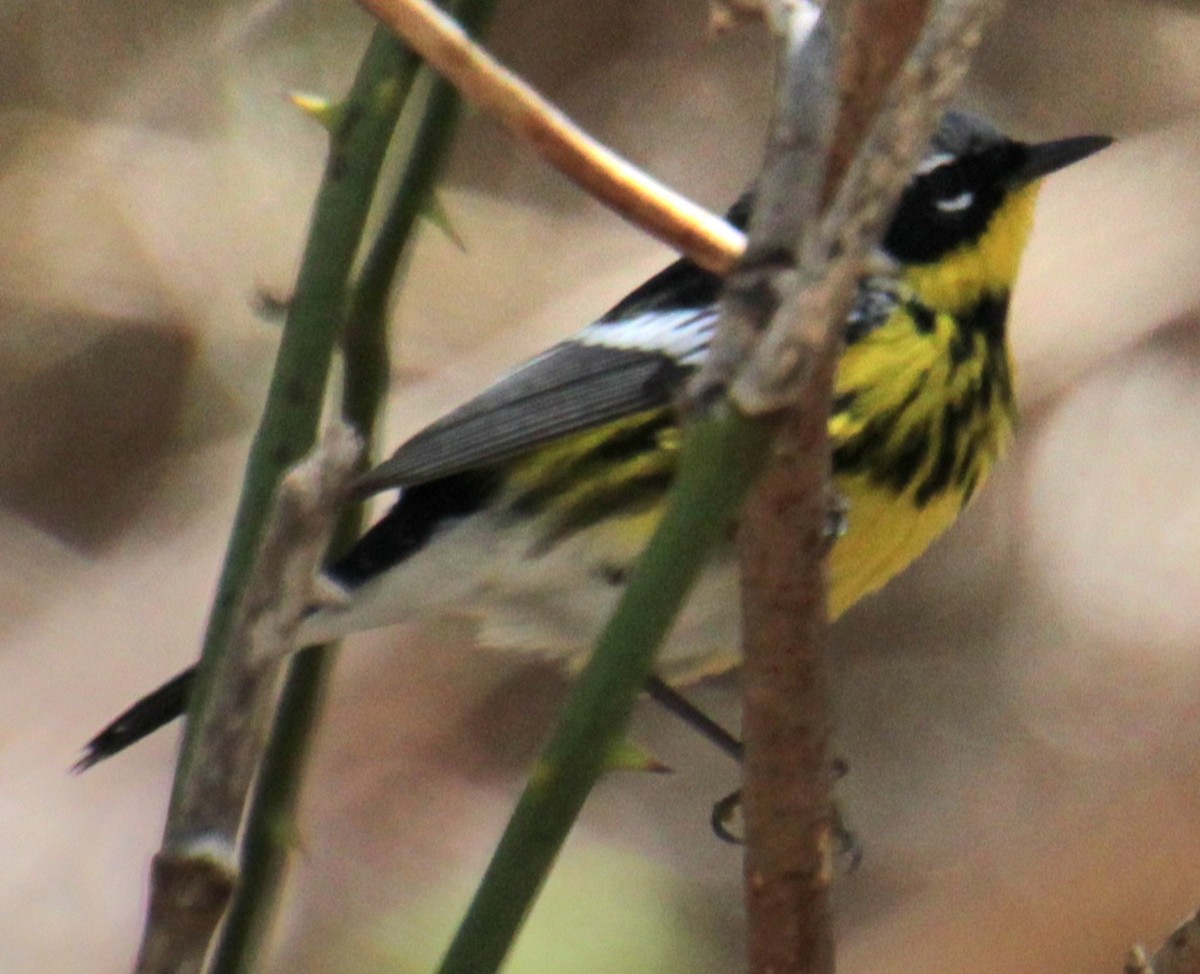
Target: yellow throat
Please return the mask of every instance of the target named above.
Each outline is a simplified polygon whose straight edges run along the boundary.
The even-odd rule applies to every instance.
[[[981,485],[1011,439],[1015,421],[1011,363],[1003,329],[1007,301],[1032,224],[1037,188],[1034,184],[1014,192],[997,211],[980,238],[931,264],[905,268],[901,277],[902,302],[884,323],[845,348],[836,381],[837,404],[830,423],[836,488],[848,503],[848,531],[833,548],[829,561],[829,614],[833,619],[904,569],[950,526]]]

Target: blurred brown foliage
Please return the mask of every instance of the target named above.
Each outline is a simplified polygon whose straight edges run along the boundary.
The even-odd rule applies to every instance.
[[[1192,5],[1113,0],[1014,1],[980,57],[969,102],[1028,137],[1110,131],[1121,144],[1047,187],[1012,322],[1026,414],[1018,450],[961,525],[910,573],[847,618],[835,633],[842,751],[852,769],[840,790],[867,860],[838,886],[843,970],[1115,970],[1131,940],[1156,940],[1199,903],[1200,515],[1200,19]],[[196,3],[31,0],[0,5],[6,52],[0,74],[0,533],[1,537],[0,770],[0,971],[126,971],[139,925],[147,859],[158,838],[174,746],[169,733],[76,780],[65,774],[80,744],[108,717],[194,656],[277,332],[251,310],[256,288],[287,293],[324,153],[323,134],[284,102],[289,89],[337,93],[346,85],[369,25],[350,5],[310,0]],[[345,655],[311,779],[276,969],[423,971],[444,943],[560,698],[564,678],[536,662],[474,653],[467,629],[452,625],[369,634]],[[507,141],[487,120],[473,117],[457,147],[444,199],[466,252],[426,227],[397,314],[393,441],[476,390],[505,367],[582,325],[668,258]],[[707,833],[708,803],[734,786],[736,769],[648,706],[636,734],[677,771],[670,778],[614,777],[599,789],[510,969],[726,971],[740,965],[740,856]],[[752,177],[760,150],[769,76],[764,40],[749,29],[709,42],[703,1],[609,0],[591,4],[509,0],[492,35],[492,47],[593,131],[666,180],[719,209]],[[727,678],[699,688],[697,698],[736,725],[734,682]]]

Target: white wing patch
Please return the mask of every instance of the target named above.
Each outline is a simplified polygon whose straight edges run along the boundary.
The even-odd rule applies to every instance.
[[[574,340],[582,344],[629,350],[663,353],[682,366],[697,366],[702,363],[707,353],[718,315],[716,307],[708,307],[650,311],[617,321],[600,321],[588,326],[575,336]]]

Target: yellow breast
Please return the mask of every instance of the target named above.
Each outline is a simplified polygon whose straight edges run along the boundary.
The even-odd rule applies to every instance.
[[[1011,440],[1015,419],[1011,362],[1004,329],[1008,295],[1031,223],[1036,191],[1032,188],[1012,195],[977,243],[928,267],[907,269],[896,294],[897,307],[882,323],[858,337],[846,348],[839,366],[834,413],[830,423],[836,488],[848,503],[848,530],[830,555],[829,613],[833,619],[904,569],[953,523]]]

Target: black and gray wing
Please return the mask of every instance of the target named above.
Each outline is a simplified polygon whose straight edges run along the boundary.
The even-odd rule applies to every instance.
[[[488,477],[474,477],[472,471],[495,465],[546,442],[634,414],[670,404],[687,375],[703,361],[715,322],[720,279],[683,259],[671,265],[631,293],[596,323],[506,376],[485,392],[416,435],[360,482],[364,494],[406,486],[399,502],[327,573],[353,588],[423,548],[443,521],[468,514],[485,501]],[[182,713],[194,678],[194,667],[148,695],[115,720],[88,745],[79,769],[113,755]],[[730,213],[730,218],[743,225],[749,203],[743,199]]]
[[[655,301],[643,292],[637,305],[622,304],[571,339],[557,345],[498,381],[495,385],[417,434],[360,482],[364,494],[412,486],[466,471],[496,465],[548,442],[637,413],[670,405],[686,377],[704,360],[717,312],[710,302],[700,306],[670,306],[671,290],[660,290]],[[695,299],[696,267],[686,277],[689,298]]]
[[[409,487],[476,468],[498,464],[552,440],[671,403],[685,378],[703,361],[716,319],[716,302],[723,282],[718,276],[683,258],[673,263],[634,290],[595,323],[499,380],[496,384],[414,436],[359,483],[365,495],[399,487]],[[726,213],[727,220],[744,229],[752,201],[747,193]]]

